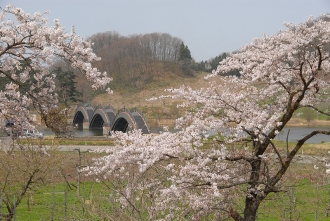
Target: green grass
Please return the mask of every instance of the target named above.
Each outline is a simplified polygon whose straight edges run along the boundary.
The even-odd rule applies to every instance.
[[[327,155],[327,151],[329,151],[330,149],[330,142],[322,142],[322,140],[319,144],[309,143],[305,143],[300,149],[298,153],[298,154],[317,155]],[[287,145],[285,141],[273,140],[273,143],[277,146],[279,150],[284,151],[286,151],[286,147]],[[295,147],[296,143],[297,142],[288,142],[288,147],[289,151],[291,150]]]
[[[47,185],[41,186],[34,190],[29,192],[29,197],[25,197],[17,209],[17,220],[27,221],[28,220],[52,220],[52,215],[55,220],[108,220],[101,216],[100,213],[110,214],[114,213],[117,206],[113,206],[115,202],[110,196],[111,192],[108,188],[105,188],[102,184],[90,181],[84,181],[81,185],[80,196],[77,197],[76,188],[68,189],[67,201],[65,197],[66,187],[66,183],[52,183]],[[283,180],[281,187],[282,192],[275,194],[270,194],[261,204],[258,213],[258,220],[276,221],[279,220],[315,220],[317,215],[319,221],[330,220],[330,217],[325,216],[330,197],[330,179],[325,173],[325,167],[315,170],[311,164],[300,164],[294,163],[290,167]],[[303,146],[304,153],[307,154],[319,155],[326,154],[330,147],[330,143],[323,143],[321,144],[307,144]],[[285,142],[275,141],[276,146],[281,146],[282,151],[286,145]],[[244,198],[239,203],[239,208],[243,208]],[[289,149],[293,148],[294,143],[289,143]],[[46,140],[36,140],[36,142],[43,142]],[[5,212],[4,204],[1,211]],[[89,140],[91,143],[96,141]],[[73,143],[73,140],[67,142]],[[101,141],[105,143],[110,141]]]
[[[114,145],[113,140],[112,140],[109,138],[100,140],[92,139],[71,139],[53,138],[47,138],[43,139],[21,139],[16,142],[23,144],[43,145],[81,145],[100,146],[110,146]]]
[[[258,219],[261,220],[277,221],[278,220],[317,220],[316,218],[317,216],[319,221],[326,220],[330,220],[330,216],[326,218],[326,211],[328,206],[330,194],[329,195],[330,188],[329,184],[320,185],[316,183],[314,183],[307,179],[304,179],[299,181],[299,182],[292,186],[287,186],[284,188],[286,192],[281,193],[277,194],[272,194],[267,197],[265,201],[261,204],[258,215]]]
[[[27,221],[38,220],[61,220],[96,220],[98,219],[93,219],[92,215],[88,213],[88,209],[93,201],[91,197],[95,196],[96,198],[100,193],[104,194],[104,190],[102,185],[98,183],[94,182],[84,182],[81,186],[80,196],[77,196],[76,188],[71,189],[66,187],[66,184],[62,183],[58,184],[51,184],[29,193],[29,197],[26,197],[18,207],[16,215],[17,220]],[[4,206],[1,211],[5,212]],[[93,191],[95,191],[93,196]]]
[[[109,199],[104,199],[110,196],[110,191],[99,183],[91,182],[84,182],[81,186],[81,194],[79,198],[76,193],[76,188],[68,189],[68,194],[67,201],[65,196],[66,188],[65,183],[47,185],[29,194],[30,204],[29,208],[27,198],[17,207],[17,220],[52,220],[52,215],[55,220],[102,220],[98,215],[91,213],[91,209],[96,206],[104,212],[111,213],[112,207]],[[330,186],[327,184],[318,184],[306,178],[292,184],[288,179],[283,186],[284,192],[269,195],[260,206],[258,216],[258,220],[276,221],[281,220],[295,220],[315,220],[316,214],[318,215],[318,221],[330,220],[330,217],[326,217],[325,215],[330,195]],[[104,202],[100,205],[93,205],[101,201]],[[294,169],[297,170],[299,166]],[[83,214],[83,207],[85,211]]]

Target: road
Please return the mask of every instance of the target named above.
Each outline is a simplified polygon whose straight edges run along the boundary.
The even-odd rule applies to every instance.
[[[96,146],[80,145],[60,145],[59,148],[59,150],[64,151],[77,151],[75,150],[80,149],[81,152],[91,151],[104,148],[105,149],[110,147],[108,146]]]
[[[83,152],[88,151],[95,150],[101,148],[110,148],[110,146],[100,146],[82,145],[62,145],[58,146],[59,150],[64,151],[74,151],[78,149]],[[13,142],[14,141],[10,138],[12,137],[0,137],[0,147],[8,146],[12,146]],[[51,148],[51,146],[48,146],[48,148]]]
[[[61,145],[57,147],[60,149],[58,150],[65,151],[75,151],[79,148],[81,152],[91,151],[104,148],[104,149],[109,148],[111,148],[111,146],[100,146],[80,145]],[[299,163],[312,164],[316,164],[322,162],[326,163],[325,162],[328,160],[323,157],[319,156],[301,154],[297,154],[294,159],[294,162]],[[12,145],[12,141],[11,137],[0,137],[0,146],[5,146]],[[272,154],[275,161],[276,160],[277,160],[275,154]]]

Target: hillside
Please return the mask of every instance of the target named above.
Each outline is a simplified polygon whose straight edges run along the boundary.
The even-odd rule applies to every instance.
[[[193,77],[185,77],[175,76],[168,77],[160,81],[156,81],[148,85],[148,88],[136,93],[132,93],[126,92],[130,90],[113,91],[115,92],[111,95],[107,94],[102,94],[93,99],[92,104],[96,106],[100,104],[104,106],[110,105],[117,109],[117,110],[124,107],[128,108],[132,108],[136,107],[143,111],[148,120],[149,124],[153,126],[157,122],[158,126],[167,125],[173,126],[175,119],[182,115],[182,110],[177,109],[176,105],[182,101],[170,99],[159,100],[149,101],[146,100],[153,97],[157,97],[168,94],[168,92],[163,91],[168,88],[177,88],[183,85],[189,86],[196,89],[203,87],[208,87],[210,80],[205,80],[204,78],[208,73],[200,73]],[[216,78],[212,78],[212,81],[221,81],[221,76]]]
[[[194,88],[207,87],[210,81],[203,78],[208,74],[206,73],[197,74],[195,77],[194,77],[186,77],[176,76],[167,77],[167,79],[162,79],[162,81],[155,81],[147,86],[147,88],[138,92],[128,92],[131,90],[125,90],[125,88],[119,91],[114,91],[114,93],[110,95],[105,93],[97,96],[93,99],[92,103],[93,105],[104,104],[102,105],[109,104],[115,107],[140,107],[154,105],[154,106],[163,105],[163,101],[158,100],[150,102],[145,100],[154,97],[158,97],[162,95],[166,94],[165,89],[170,88],[177,88],[183,85],[190,86]],[[167,102],[171,103],[174,101],[169,101]]]
[[[136,93],[131,93],[124,89],[120,91],[114,91],[113,95],[105,94],[101,94],[92,100],[92,104],[96,106],[100,104],[104,106],[110,105],[118,110],[123,107],[130,108],[136,107],[143,111],[149,122],[152,126],[161,126],[166,125],[173,126],[175,119],[183,115],[182,111],[175,106],[183,101],[170,99],[161,100],[161,99],[150,101],[146,100],[151,98],[169,94],[163,90],[170,88],[178,88],[183,85],[189,86],[196,89],[204,87],[208,87],[210,81],[215,81],[219,82],[223,79],[220,77],[212,78],[207,80],[203,78],[208,74],[204,72],[195,75],[195,77],[168,76],[158,81],[156,81],[149,85],[148,88]],[[309,122],[302,116],[298,118],[296,117],[291,120],[289,124],[291,126],[311,126],[330,125],[330,121],[321,117],[317,117]]]

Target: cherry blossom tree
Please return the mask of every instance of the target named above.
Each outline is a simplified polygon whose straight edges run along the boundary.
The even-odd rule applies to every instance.
[[[62,59],[70,63],[72,67],[81,71],[91,83],[93,89],[104,88],[111,80],[106,73],[101,73],[97,69],[92,67],[91,63],[100,59],[93,52],[91,48],[92,43],[84,40],[76,33],[74,27],[68,34],[58,20],[55,20],[53,26],[48,25],[48,21],[44,14],[38,13],[30,14],[26,13],[21,9],[11,5],[2,8],[0,14],[0,81],[7,83],[0,91],[0,121],[8,120],[13,121],[16,126],[30,127],[36,122],[36,116],[31,114],[29,109],[33,106],[45,121],[46,125],[50,127],[55,127],[47,122],[47,116],[50,110],[57,108],[58,98],[55,89],[54,75],[50,73],[49,68],[56,60]]]
[[[100,182],[104,182],[112,189],[113,197],[117,197],[123,212],[131,211],[131,215],[142,220],[141,214],[147,214],[149,220],[199,220],[203,217],[224,218],[226,214],[235,220],[244,221],[256,220],[258,207],[269,194],[281,191],[281,181],[297,153],[307,140],[318,134],[330,135],[329,130],[316,130],[299,138],[293,148],[280,148],[273,141],[300,108],[310,108],[323,114],[329,115],[327,111],[318,109],[318,104],[328,101],[330,63],[329,53],[330,15],[323,15],[316,20],[312,18],[301,24],[286,24],[287,29],[272,36],[254,39],[252,43],[227,57],[209,77],[222,78],[222,83],[211,82],[209,87],[196,90],[183,86],[178,89],[169,89],[174,94],[166,97],[181,98],[185,102],[180,106],[188,110],[185,116],[177,120],[177,127],[182,129],[175,133],[166,132],[156,135],[142,135],[138,131],[127,134],[116,133],[114,136],[118,139],[118,145],[108,150],[106,156],[97,159],[94,165],[85,170],[98,177]],[[233,70],[239,70],[241,76],[222,77],[218,75]],[[244,198],[243,209],[236,204]],[[120,188],[114,183],[121,181]]]

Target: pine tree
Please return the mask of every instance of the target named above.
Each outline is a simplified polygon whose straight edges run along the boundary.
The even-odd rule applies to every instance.
[[[187,46],[182,42],[180,46],[179,53],[179,61],[187,59],[191,60],[192,59],[190,51],[188,47],[189,46]]]
[[[61,67],[56,68],[53,72],[56,76],[57,85],[56,85],[58,96],[59,94],[59,99],[60,103],[62,103],[66,106],[67,106],[72,102],[79,102],[83,101],[80,98],[83,94],[76,90],[76,85],[75,87],[76,82],[74,81],[76,76],[74,75],[73,71],[69,70],[67,71],[63,71]]]
[[[182,42],[180,46],[179,52],[179,56],[178,60],[181,67],[182,73],[185,75],[189,76],[193,76],[194,74],[193,70],[192,69],[192,59],[190,51],[188,47]]]

